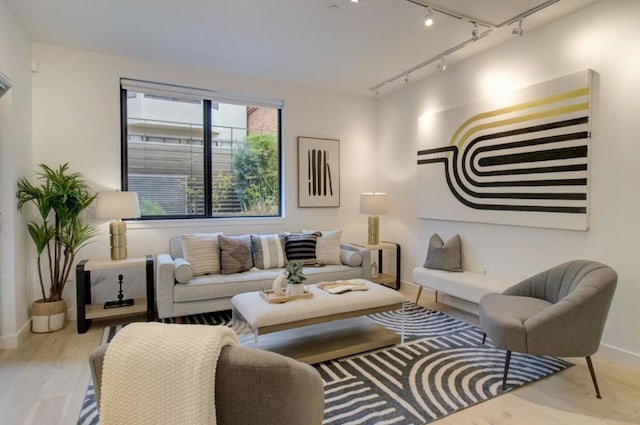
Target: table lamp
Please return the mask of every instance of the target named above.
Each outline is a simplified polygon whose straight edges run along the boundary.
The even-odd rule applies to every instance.
[[[368,223],[368,245],[377,245],[379,242],[379,219],[378,215],[386,214],[388,212],[387,193],[378,193],[374,192],[372,193],[361,193],[360,204],[360,214],[369,214]]]
[[[126,223],[121,220],[124,218],[136,218],[140,217],[140,211],[137,194],[136,192],[121,191],[114,191],[110,192],[99,192],[96,199],[95,216],[99,219],[115,219],[110,224],[110,236],[111,260],[121,260],[127,258]]]

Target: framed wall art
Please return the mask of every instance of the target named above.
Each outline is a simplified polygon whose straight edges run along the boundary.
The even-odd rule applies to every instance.
[[[340,207],[340,159],[339,140],[308,137],[298,137],[298,206],[302,208],[307,207]]]

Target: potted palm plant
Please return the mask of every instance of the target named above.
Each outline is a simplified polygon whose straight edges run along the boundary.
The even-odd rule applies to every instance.
[[[32,303],[32,331],[38,333],[55,331],[64,328],[66,305],[62,297],[64,288],[71,271],[77,253],[94,236],[96,229],[82,221],[83,213],[95,198],[81,174],[69,172],[69,164],[65,163],[57,168],[52,168],[44,164],[39,165],[40,170],[36,172],[35,184],[25,178],[18,179],[17,187],[18,210],[22,211],[27,204],[35,206],[36,217],[28,222],[28,231],[35,245],[37,256],[37,268],[42,298]],[[42,256],[46,256],[44,268]]]

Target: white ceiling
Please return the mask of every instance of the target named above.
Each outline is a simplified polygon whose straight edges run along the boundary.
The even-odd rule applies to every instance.
[[[182,64],[263,79],[284,81],[361,94],[369,93],[369,88],[470,38],[472,25],[468,22],[435,13],[436,22],[430,29],[424,26],[425,8],[406,0],[361,0],[358,4],[342,0],[4,0],[25,28],[33,41],[100,52]],[[435,6],[439,5],[460,14],[499,24],[543,2],[543,0],[419,0]],[[525,20],[524,31],[529,31],[596,1],[594,0],[562,0]],[[448,65],[511,38],[511,27],[503,27],[447,58]],[[409,77],[419,78],[435,70],[434,64]]]

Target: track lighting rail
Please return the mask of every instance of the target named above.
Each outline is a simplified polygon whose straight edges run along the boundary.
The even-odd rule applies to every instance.
[[[522,35],[521,23],[524,19],[560,1],[561,0],[547,0],[534,7],[523,12],[499,24],[495,24],[458,13],[438,6],[434,6],[417,0],[404,0],[408,2],[451,17],[487,28],[485,31],[479,32],[476,37],[472,30],[472,37],[418,64],[406,69],[374,86],[368,89],[378,95],[379,89],[386,85],[403,78],[407,83],[409,74],[446,57],[454,53],[463,48],[467,45],[485,37],[490,34],[493,30],[510,25],[516,22],[520,22],[520,29],[518,34]]]

